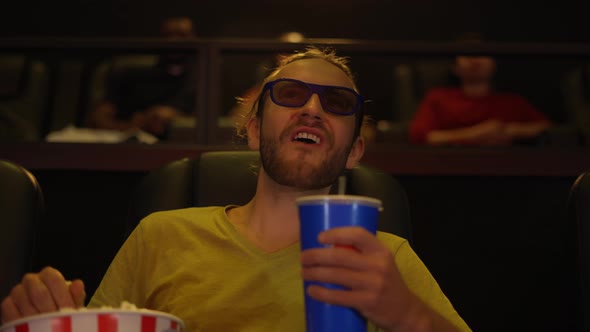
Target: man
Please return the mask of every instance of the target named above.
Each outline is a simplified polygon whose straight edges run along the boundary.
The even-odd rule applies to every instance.
[[[163,139],[167,138],[167,131],[172,121],[180,116],[188,116],[194,111],[195,89],[190,54],[170,52],[161,55],[154,67],[142,68],[129,68],[111,73],[107,83],[107,93],[104,99],[90,115],[88,123],[89,127],[119,130],[141,129]],[[192,20],[185,17],[172,17],[163,21],[160,33],[163,38],[174,40],[180,40],[194,38],[195,34]]]
[[[487,56],[456,56],[453,72],[460,82],[460,87],[452,87],[436,88],[429,91],[419,107],[409,129],[409,139],[411,143],[435,145],[507,146],[515,142],[533,138],[551,126],[550,121],[524,98],[516,94],[493,91],[492,81],[496,68],[495,60]]]
[[[303,195],[327,194],[331,185],[344,169],[356,166],[364,152],[364,140],[359,134],[362,121],[362,99],[344,60],[333,53],[312,48],[284,59],[279,67],[266,79],[245,127],[249,148],[261,150],[261,163],[255,196],[245,206],[194,208],[154,213],[143,220],[120,250],[90,302],[90,306],[115,305],[124,300],[149,308],[172,313],[185,321],[188,331],[305,331],[302,279],[339,284],[348,290],[332,290],[313,285],[305,291],[318,300],[354,308],[369,320],[370,331],[469,331],[426,268],[403,239],[391,234],[381,233],[377,237],[358,227],[339,228],[322,233],[319,239],[321,243],[354,246],[357,250],[332,247],[299,251],[299,222],[295,199]],[[28,274],[2,303],[2,317],[5,321],[66,306],[80,306],[84,300],[83,284],[78,280],[68,284],[58,271],[47,267],[38,274]]]

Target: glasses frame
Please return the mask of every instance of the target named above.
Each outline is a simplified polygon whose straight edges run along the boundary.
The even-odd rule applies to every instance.
[[[365,99],[354,90],[350,88],[341,86],[335,86],[314,84],[294,79],[286,78],[281,78],[266,83],[263,88],[261,95],[262,97],[268,89],[270,97],[274,104],[285,107],[295,108],[304,106],[314,94],[317,94],[324,111],[328,112],[332,114],[346,116],[355,114],[361,110],[364,103],[365,103]],[[279,83],[284,81],[297,83],[308,87],[310,93],[303,103],[299,104],[284,104],[275,99],[274,92],[274,86]],[[356,102],[351,112],[342,113],[332,111],[325,105],[323,93],[326,89],[337,89],[351,92],[356,98]]]

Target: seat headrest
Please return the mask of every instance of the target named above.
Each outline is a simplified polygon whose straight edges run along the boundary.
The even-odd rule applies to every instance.
[[[29,62],[24,55],[0,55],[0,99],[4,99],[17,97],[23,89],[27,75]]]

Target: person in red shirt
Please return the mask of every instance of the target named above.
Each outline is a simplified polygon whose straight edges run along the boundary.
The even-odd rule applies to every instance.
[[[457,56],[453,68],[453,72],[458,78],[460,82],[460,87],[445,87],[431,89],[421,103],[409,127],[409,142],[416,144],[442,145],[501,146],[511,145],[515,141],[533,138],[551,126],[549,119],[541,113],[523,97],[516,94],[493,91],[492,80],[496,67],[495,61],[492,57],[484,56]]]

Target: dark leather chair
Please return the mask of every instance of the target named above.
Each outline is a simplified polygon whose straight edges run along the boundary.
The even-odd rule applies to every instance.
[[[0,298],[5,297],[10,292],[11,288],[19,282],[24,274],[31,270],[32,266],[36,225],[43,214],[43,194],[35,177],[27,170],[13,162],[0,159],[0,285]]]
[[[44,114],[46,109],[49,86],[48,82],[49,74],[47,66],[41,61],[29,57],[23,54],[0,54],[0,139],[7,141],[32,141],[42,137]]]
[[[157,56],[152,54],[123,54],[114,56],[103,61],[97,65],[92,74],[88,86],[88,101],[86,109],[87,114],[96,108],[104,99],[107,93],[108,85],[109,75],[123,71],[132,70],[145,69],[154,66],[157,61]]]
[[[590,171],[580,174],[572,186],[569,194],[568,207],[568,217],[569,221],[574,223],[577,243],[577,267],[579,286],[580,290],[579,294],[580,314],[582,319],[583,331],[590,331]]]
[[[246,204],[254,194],[257,180],[256,167],[259,163],[259,155],[257,151],[218,151],[204,153],[192,160],[188,158],[172,162],[151,172],[140,183],[132,200],[126,231],[127,236],[142,218],[153,212],[157,211],[197,206],[204,206],[236,204]],[[390,175],[366,166],[360,166],[346,172],[346,193],[374,197],[382,200],[384,208],[380,215],[379,224],[380,230],[395,234],[411,241],[411,230],[409,208],[405,192],[401,185]],[[338,193],[336,184],[331,190]]]
[[[575,139],[578,144],[590,145],[590,64],[576,67],[566,73],[561,81],[561,85],[563,101],[563,108],[565,116],[566,124],[575,134]]]

